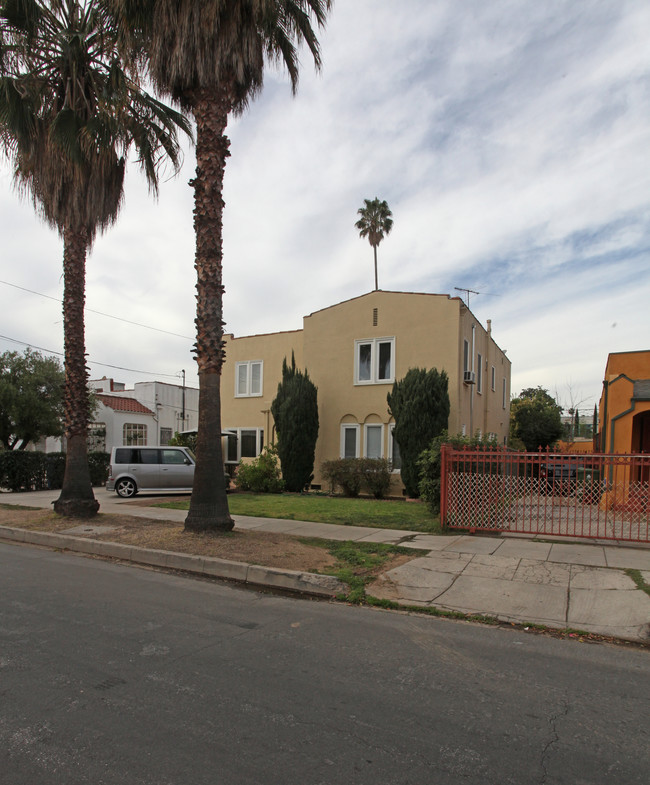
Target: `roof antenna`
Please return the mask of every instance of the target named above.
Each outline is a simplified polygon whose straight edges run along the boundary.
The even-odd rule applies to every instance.
[[[458,291],[465,292],[466,294],[467,300],[466,305],[469,310],[470,294],[480,295],[478,294],[481,294],[477,291],[465,288],[455,287],[454,288]]]

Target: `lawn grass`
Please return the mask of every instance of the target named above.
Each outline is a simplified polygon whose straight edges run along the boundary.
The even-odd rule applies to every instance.
[[[257,517],[263,517],[328,523],[353,526],[364,526],[432,533],[440,533],[439,517],[431,514],[425,504],[394,500],[380,500],[360,498],[347,498],[313,494],[257,494],[238,492],[229,495],[230,514]],[[161,502],[154,506],[176,509],[189,509],[189,499],[178,502]]]

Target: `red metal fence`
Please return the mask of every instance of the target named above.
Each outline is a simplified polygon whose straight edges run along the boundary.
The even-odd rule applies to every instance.
[[[636,542],[650,542],[650,455],[592,454],[572,455],[549,452],[524,453],[502,449],[455,449],[443,445],[441,469],[441,522],[447,528],[592,538]]]

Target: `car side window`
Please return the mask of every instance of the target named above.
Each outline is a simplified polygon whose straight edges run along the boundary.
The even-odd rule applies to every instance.
[[[115,463],[120,464],[139,463],[139,451],[131,448],[123,448],[115,450]]]
[[[155,449],[150,450],[148,449],[139,449],[140,457],[140,463],[145,464],[155,464],[159,463],[159,457],[158,455],[159,451]]]
[[[189,464],[189,460],[187,457],[182,451],[176,450],[166,450],[162,449],[162,464],[169,464],[182,465],[187,461]]]

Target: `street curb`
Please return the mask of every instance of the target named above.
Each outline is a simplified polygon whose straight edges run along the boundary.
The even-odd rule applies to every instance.
[[[31,531],[13,527],[0,526],[0,541],[17,542],[129,561],[138,564],[182,571],[192,574],[224,579],[252,586],[277,589],[329,598],[348,593],[348,586],[333,576],[268,567],[221,559],[140,547],[48,532]]]

